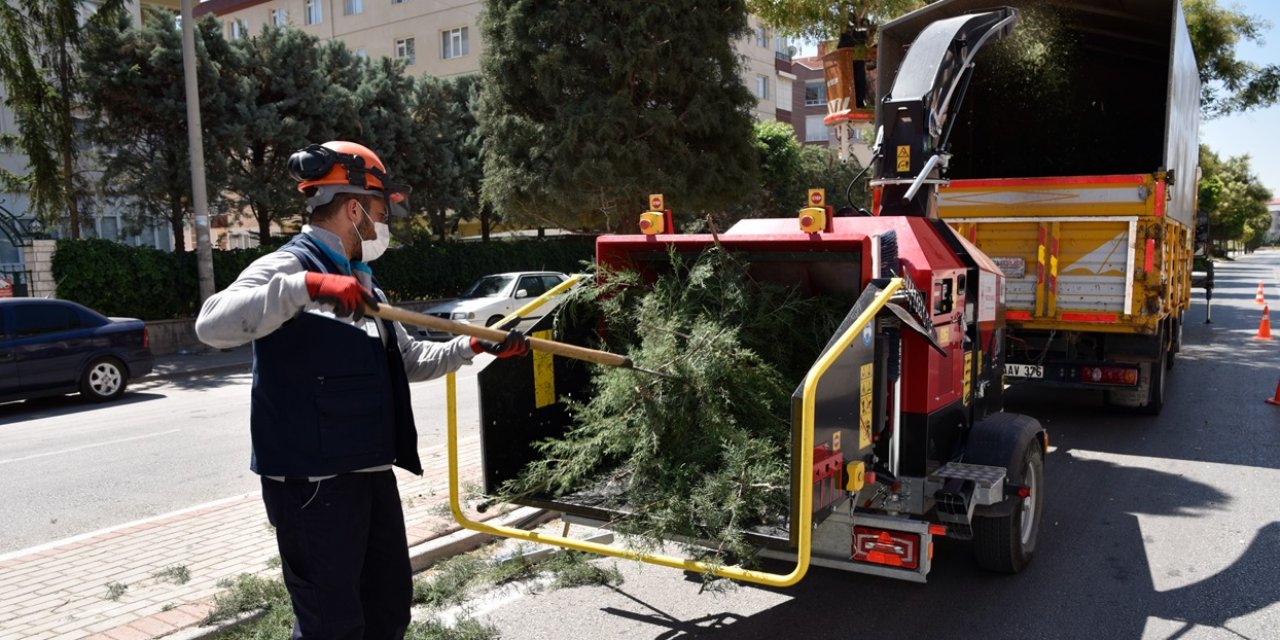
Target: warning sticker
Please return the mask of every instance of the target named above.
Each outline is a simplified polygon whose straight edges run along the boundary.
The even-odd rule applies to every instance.
[[[533,381],[535,392],[535,408],[541,408],[553,404],[555,400],[554,365],[552,354],[540,351],[533,351],[531,356],[533,368]],[[548,340],[552,339],[552,330],[546,330],[533,333],[532,337]]]
[[[973,351],[965,353],[963,381],[963,389],[962,404],[967,406],[969,404],[971,385],[971,373],[973,361]]]
[[[870,447],[872,443],[873,369],[872,362],[861,365],[860,374],[860,415],[859,446],[860,450]]]
[[[896,172],[906,172],[910,171],[910,156],[911,154],[909,145],[899,145],[896,149]]]

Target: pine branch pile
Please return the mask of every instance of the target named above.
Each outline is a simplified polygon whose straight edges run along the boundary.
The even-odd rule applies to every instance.
[[[628,355],[637,366],[672,374],[673,378],[657,377],[627,369],[601,367],[593,372],[591,400],[569,405],[574,422],[563,437],[537,443],[541,457],[504,488],[508,496],[542,493],[565,497],[568,502],[588,496],[598,504],[630,514],[614,526],[654,545],[666,540],[689,539],[718,543],[709,561],[748,558],[751,552],[743,533],[754,526],[782,524],[789,513],[790,397],[853,301],[801,297],[793,290],[752,280],[746,264],[715,246],[688,264],[675,254],[669,255],[669,272],[646,285],[635,272],[609,272],[596,284],[579,288],[561,308],[567,315],[603,318],[608,333],[603,348]]]

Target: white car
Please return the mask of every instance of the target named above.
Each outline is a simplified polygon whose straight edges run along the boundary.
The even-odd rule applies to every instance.
[[[567,275],[560,272],[516,272],[488,275],[479,279],[457,298],[425,310],[426,314],[463,323],[490,326],[567,279]],[[541,308],[533,310],[521,324],[521,328],[528,328],[555,305],[550,302]],[[420,328],[419,335],[434,340],[452,339],[453,334]]]

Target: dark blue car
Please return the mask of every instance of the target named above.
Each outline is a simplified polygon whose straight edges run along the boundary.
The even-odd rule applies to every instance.
[[[141,319],[109,318],[74,302],[48,299],[13,298],[0,300],[0,402],[77,392],[90,401],[105,401],[117,398],[123,393],[129,381],[150,372],[154,363],[145,326]]]

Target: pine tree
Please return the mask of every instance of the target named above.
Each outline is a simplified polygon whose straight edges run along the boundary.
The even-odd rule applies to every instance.
[[[481,62],[484,80],[479,120],[486,139],[484,197],[506,216],[531,224],[614,229],[639,209],[648,193],[661,192],[688,210],[717,210],[742,199],[754,184],[754,157],[751,151],[751,110],[756,102],[739,78],[740,61],[730,41],[746,32],[747,16],[743,0],[649,2],[642,0],[603,2],[488,0],[480,25],[487,46]]]
[[[184,224],[191,209],[191,180],[181,33],[170,12],[148,10],[141,27],[134,27],[126,11],[116,10],[114,25],[105,20],[87,29],[82,65],[85,108],[91,113],[84,135],[100,149],[98,188],[106,197],[118,201],[129,214],[129,222],[137,227],[164,222],[171,228],[178,252],[184,250]],[[222,78],[218,71],[231,53],[221,35],[221,24],[210,18],[196,23],[197,74],[201,92],[201,120],[205,130],[206,174],[210,194],[219,195],[223,176],[219,138],[208,133],[219,128],[226,119],[226,92],[220,85]]]
[[[337,41],[321,46],[316,38],[300,30],[267,26],[256,36],[232,41],[236,65],[223,71],[235,76],[234,95],[230,96],[232,115],[217,133],[230,149],[227,188],[257,221],[260,241],[267,242],[272,221],[288,225],[304,212],[301,198],[286,168],[289,155],[310,143],[321,143],[340,137],[359,141],[361,132],[352,83],[360,76],[349,67],[359,64],[359,59],[340,50],[346,47]]]
[[[78,51],[82,42],[84,25],[123,6],[122,0],[105,0],[99,4],[81,0],[6,0],[0,3],[0,78],[9,93],[5,103],[13,110],[19,129],[16,144],[28,157],[30,173],[22,177],[3,172],[0,176],[6,189],[27,191],[35,214],[51,222],[63,220],[63,211],[72,238],[79,238],[81,223],[78,200],[82,194],[82,185],[78,175],[79,143],[76,130],[76,112],[79,106],[78,85]]]

